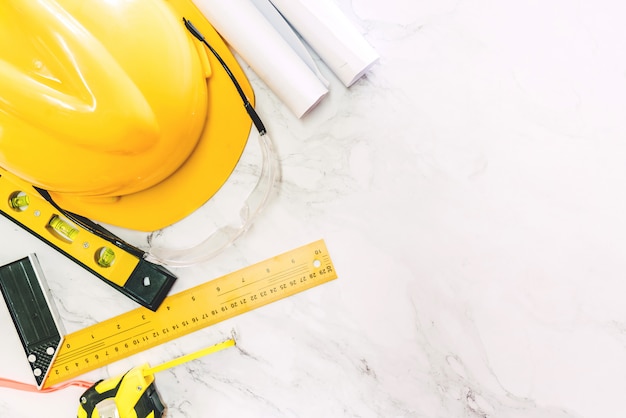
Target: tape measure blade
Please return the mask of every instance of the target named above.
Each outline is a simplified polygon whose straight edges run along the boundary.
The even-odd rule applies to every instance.
[[[50,387],[101,367],[198,330],[330,281],[336,279],[337,275],[324,241],[319,240],[173,295],[167,297],[156,312],[141,307],[67,335],[43,387]]]

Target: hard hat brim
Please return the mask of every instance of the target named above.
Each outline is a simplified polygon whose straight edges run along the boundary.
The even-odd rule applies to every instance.
[[[187,216],[201,206],[215,194],[227,180],[235,168],[245,148],[251,127],[251,121],[232,82],[217,59],[210,52],[208,56],[212,74],[207,79],[208,91],[207,122],[195,149],[181,167],[166,179],[149,189],[107,200],[78,197],[66,194],[50,192],[51,196],[59,206],[66,210],[103,223],[140,231],[155,231],[173,224]],[[187,18],[201,31],[210,45],[218,52],[238,81],[250,102],[254,105],[254,94],[248,79],[224,41],[202,14],[190,0],[175,0],[168,2],[181,19],[181,25],[184,29],[182,18]]]

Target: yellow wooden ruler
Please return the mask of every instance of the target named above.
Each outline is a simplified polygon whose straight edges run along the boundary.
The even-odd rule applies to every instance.
[[[152,347],[300,292],[338,278],[323,239],[309,244],[165,298],[159,309],[155,312],[142,307],[67,335],[51,368],[43,387],[49,387]]]

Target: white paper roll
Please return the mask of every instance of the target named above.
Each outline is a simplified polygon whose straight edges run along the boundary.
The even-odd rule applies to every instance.
[[[379,58],[377,53],[332,0],[270,0],[286,19],[315,51],[344,84],[349,87],[365,73]]]
[[[328,90],[254,5],[248,0],[194,0],[195,4],[232,48],[245,60],[255,72],[298,118],[302,117],[314,107],[328,94]]]
[[[269,0],[251,0],[251,1],[283,38],[324,85],[328,88],[330,84],[329,82],[320,71],[309,51],[302,39]]]

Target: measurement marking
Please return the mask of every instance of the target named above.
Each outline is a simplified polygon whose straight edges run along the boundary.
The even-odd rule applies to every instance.
[[[282,273],[277,273],[276,277],[268,279],[268,283],[272,283],[276,281],[282,281],[286,279],[284,278],[290,278],[295,273],[300,274],[307,273],[310,269],[306,267],[305,263],[298,268],[291,271],[286,272]]]
[[[282,274],[288,274],[292,273],[294,269],[303,269],[307,272],[306,263],[299,264],[300,265],[275,273],[263,278],[249,282],[243,285],[234,288],[224,292],[220,292],[219,296],[223,296],[227,294],[263,281],[271,281],[273,277]]]
[[[104,344],[105,344],[108,339],[116,337],[128,332],[136,330],[136,329],[147,325],[151,325],[151,321],[147,321],[147,322],[140,324],[110,335],[94,341],[85,345],[77,352],[71,352],[63,354],[59,354],[58,361],[63,362],[64,358],[70,355],[70,354],[74,356],[78,355],[82,356],[84,352],[92,352],[94,349],[94,345],[96,350]]]
[[[281,273],[277,273],[277,275],[280,274],[280,276],[267,281],[271,283],[266,286],[258,288],[258,290],[264,290],[270,287],[278,285],[277,281],[281,283],[284,283],[291,279],[294,273],[298,274],[307,273],[309,269],[303,268],[298,271],[289,272]],[[247,292],[247,293],[239,295],[225,301],[221,302],[221,305],[223,305],[250,295],[255,292]],[[228,293],[238,289],[234,289],[223,294]],[[282,289],[284,291],[288,289]]]
[[[223,302],[220,304],[223,305],[229,303],[235,300],[241,299],[246,297],[253,293],[254,292],[249,292],[244,294],[243,294],[239,296],[234,297]]]
[[[69,353],[66,355],[58,357],[58,361],[60,364],[64,364],[64,362],[71,361],[74,357],[79,356],[83,356],[85,352],[86,353],[89,353],[93,351],[93,348],[89,347],[83,347],[82,349],[77,351],[76,353],[72,352],[72,356],[68,355],[71,353]],[[97,350],[102,347],[103,347],[105,343],[104,341],[100,341],[95,348]],[[66,357],[71,357],[67,359],[66,358]]]
[[[102,348],[107,349],[115,346],[120,345],[124,342],[129,343],[127,342],[142,336],[147,332],[153,331],[153,328],[142,333],[133,335],[127,338],[122,339],[108,345],[104,342]],[[77,353],[66,360],[60,361],[60,365],[63,365],[69,362],[76,361],[76,359],[80,359],[90,354],[97,353],[100,349],[94,350],[83,350],[81,353]],[[131,346],[129,345],[129,347],[125,347],[129,350]],[[134,343],[133,346],[137,346]],[[87,351],[87,353],[84,352]]]

